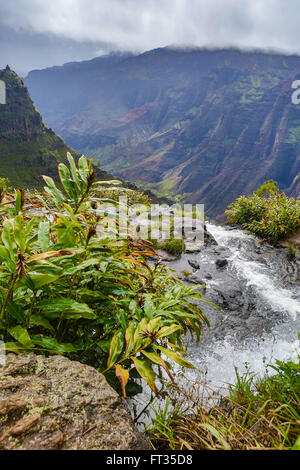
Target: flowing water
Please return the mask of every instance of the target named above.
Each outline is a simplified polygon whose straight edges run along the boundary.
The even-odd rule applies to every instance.
[[[266,369],[266,364],[274,363],[276,359],[283,360],[297,359],[297,351],[300,351],[298,337],[300,330],[300,258],[288,262],[285,249],[276,249],[270,246],[258,244],[255,238],[240,230],[225,228],[208,223],[207,227],[218,243],[218,247],[203,248],[199,254],[184,255],[185,259],[174,262],[173,267],[178,271],[191,257],[199,263],[200,267],[196,274],[207,286],[205,297],[221,306],[222,312],[209,309],[208,316],[212,327],[204,330],[199,344],[191,343],[189,349],[189,359],[204,372],[206,381],[214,390],[226,383],[235,383],[235,368],[242,372],[249,368],[254,374],[263,375]],[[228,259],[228,265],[222,269],[215,269],[215,258]],[[192,371],[188,373],[191,378],[198,378],[198,372]],[[206,274],[213,279],[205,280]]]
[[[176,380],[187,386],[196,382],[205,384],[204,390],[208,389],[221,393],[226,393],[227,385],[236,381],[236,368],[240,374],[248,370],[258,376],[274,373],[273,368],[266,368],[270,364],[275,364],[277,360],[298,360],[300,323],[300,258],[298,254],[295,260],[289,261],[285,249],[272,247],[266,244],[260,245],[254,237],[240,230],[207,224],[207,229],[217,241],[217,245],[204,246],[199,253],[183,254],[177,261],[164,262],[178,274],[188,270],[193,272],[184,282],[207,285],[202,297],[221,307],[220,311],[203,303],[203,310],[210,322],[210,328],[204,326],[199,343],[188,339],[187,359],[195,365],[196,369],[185,369],[183,378],[178,375]],[[149,390],[145,390],[140,397],[140,405],[136,408],[139,412],[150,399]],[[216,260],[227,260],[228,264],[221,268],[217,267]],[[198,264],[197,269],[192,269],[189,261]]]

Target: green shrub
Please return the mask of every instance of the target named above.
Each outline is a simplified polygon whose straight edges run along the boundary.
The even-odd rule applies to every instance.
[[[272,180],[268,180],[263,183],[261,187],[254,191],[254,194],[259,195],[257,196],[267,197],[267,196],[275,194],[279,192],[279,190],[276,182]]]
[[[248,197],[242,196],[237,199],[233,204],[231,204],[226,212],[229,223],[234,223],[242,226],[242,228],[253,234],[265,239],[275,244],[281,239],[294,232],[300,230],[300,201],[296,199],[287,197],[284,193],[275,192],[275,190],[267,192],[265,190],[261,191],[264,185],[252,195]]]
[[[4,341],[6,350],[18,353],[31,351],[41,354],[65,354],[72,358],[93,366],[105,374],[109,381],[122,390],[123,395],[135,393],[138,389],[135,380],[141,376],[156,394],[157,390],[156,380],[158,375],[153,366],[165,369],[171,378],[171,365],[163,360],[162,355],[184,367],[194,367],[182,357],[183,335],[189,332],[199,337],[203,322],[208,322],[200,308],[192,302],[201,299],[201,293],[174,280],[163,266],[147,264],[146,257],[155,253],[144,241],[118,236],[115,240],[108,236],[97,237],[97,228],[107,216],[104,204],[108,202],[117,206],[117,201],[99,197],[105,193],[104,188],[114,184],[109,182],[96,182],[92,163],[81,157],[76,166],[72,156],[68,153],[69,169],[64,163],[59,164],[60,190],[51,177],[44,176],[45,184],[44,193],[27,195],[21,190],[7,197],[6,203],[1,205],[0,270],[0,340]]]
[[[0,202],[2,202],[3,197],[5,193],[9,190],[11,190],[10,183],[9,179],[7,178],[0,177]]]
[[[267,212],[268,205],[267,200],[257,195],[254,195],[249,197],[242,196],[237,199],[234,203],[230,205],[228,210],[226,210],[227,217],[228,223],[238,224],[243,226],[245,224],[250,223],[253,221],[261,221]]]
[[[158,246],[162,249],[169,253],[169,254],[177,256],[183,253],[185,249],[185,245],[183,239],[173,238],[166,240]]]
[[[156,239],[151,239],[151,244],[154,249],[161,249],[172,255],[178,256],[181,254],[185,251],[185,244],[183,240],[181,239],[175,238],[171,238],[161,242],[160,242]]]

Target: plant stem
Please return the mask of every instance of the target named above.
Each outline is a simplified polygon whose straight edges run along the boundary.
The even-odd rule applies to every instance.
[[[59,318],[59,319],[56,330],[54,336],[55,339],[57,339],[58,334],[60,326],[64,316],[64,312],[62,312]]]
[[[34,305],[36,300],[37,291],[34,291],[34,295],[31,303],[30,310],[28,314],[27,321],[27,329],[29,326],[30,320],[33,310]]]
[[[12,295],[14,286],[18,278],[18,273],[14,273],[13,277],[12,277],[8,292],[7,293],[6,297],[1,310],[0,317],[0,328],[1,328],[7,306],[11,296]]]
[[[89,190],[90,188],[88,187],[85,192],[82,196],[80,200],[77,204],[74,211],[74,214],[78,214],[77,213],[81,205],[85,199],[88,195],[89,194]]]

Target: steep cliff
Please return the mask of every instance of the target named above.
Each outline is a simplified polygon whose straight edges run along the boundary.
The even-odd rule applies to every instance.
[[[277,179],[280,188],[295,196],[299,195],[300,149],[300,105],[291,104],[292,82],[300,76],[300,57],[232,50],[178,50],[162,48],[136,56],[117,55],[31,72],[25,81],[46,120],[71,145],[78,150],[101,159],[104,168],[122,177],[145,184],[167,195],[182,194],[185,201],[205,203],[207,214],[218,217],[233,199],[243,193],[249,193],[267,179]]]
[[[26,87],[25,87],[22,79],[8,67],[4,70],[0,70],[0,80],[4,81],[6,85],[6,104],[0,104],[0,176],[8,178],[15,187],[22,186],[26,187],[41,186],[43,182],[40,176],[42,174],[48,174],[56,178],[57,168],[57,162],[65,161],[67,150],[77,155],[67,144],[49,128],[44,125],[40,114],[35,108]]]

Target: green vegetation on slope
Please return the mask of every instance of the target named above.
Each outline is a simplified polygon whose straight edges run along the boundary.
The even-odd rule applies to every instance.
[[[228,204],[242,193],[250,194],[260,181],[272,178],[278,181],[279,187],[289,195],[297,197],[300,193],[298,156],[300,151],[299,126],[299,107],[292,104],[290,83],[287,77],[297,77],[300,65],[300,57],[233,50],[181,50],[162,48],[132,57],[109,56],[83,62],[31,72],[25,80],[47,123],[78,151],[102,160],[103,168],[123,178],[144,184],[161,195],[171,197],[184,195],[183,202],[204,203],[207,215],[221,219]]]
[[[158,240],[151,240],[152,244],[155,249],[161,249],[172,255],[178,256],[182,254],[184,252],[185,248],[185,244],[183,240],[179,238],[174,238],[170,237],[172,238],[166,240],[162,242],[158,242]]]
[[[46,173],[57,179],[57,163],[66,161],[66,154],[70,149],[61,138],[56,135],[52,130],[44,125],[40,114],[35,108],[26,88],[21,78],[14,72],[7,67],[5,70],[0,70],[0,80],[4,81],[6,85],[6,105],[0,105],[0,170],[1,176],[9,179],[14,187],[42,187],[42,182],[41,174]]]
[[[249,197],[241,196],[235,202],[231,204],[226,212],[228,220],[228,223],[241,225],[241,227],[251,233],[269,241],[275,244],[280,240],[291,234],[300,230],[300,200],[288,197],[283,193],[279,192],[275,182],[270,180],[265,183]]]

